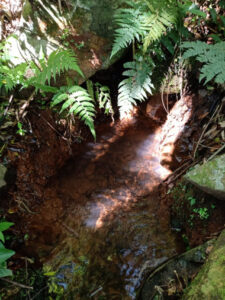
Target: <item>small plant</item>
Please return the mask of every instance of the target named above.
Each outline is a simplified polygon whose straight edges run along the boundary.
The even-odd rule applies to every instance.
[[[26,130],[24,130],[21,122],[18,122],[17,125],[18,129],[16,133],[20,135],[20,136],[24,136],[26,132]]]
[[[190,205],[193,206],[196,204],[196,199],[195,198],[190,196],[191,197],[188,197],[189,202],[190,200]]]
[[[72,290],[73,296],[78,296],[78,294],[81,290],[87,270],[87,267],[89,263],[88,259],[84,256],[79,256],[77,263],[71,262],[67,264],[60,266],[57,271],[52,271],[51,266],[47,265],[44,266],[44,276],[47,276],[48,280],[48,287],[49,299],[66,299],[70,299],[69,295]]]
[[[186,247],[186,251],[190,250],[190,245],[189,240],[186,234],[182,234],[182,238],[184,243]]]
[[[209,217],[209,213],[208,208],[204,207],[200,207],[202,208],[194,208],[193,211],[199,216],[201,220],[207,220]]]
[[[16,253],[12,250],[6,249],[4,245],[5,239],[3,232],[8,229],[14,224],[10,222],[0,222],[0,241],[1,239],[0,246],[0,277],[3,277],[12,276],[12,271],[8,269],[7,268],[7,259],[8,259]]]
[[[189,227],[192,228],[201,221],[202,222],[208,220],[212,212],[215,207],[215,205],[209,202],[202,204],[205,200],[205,198],[199,199],[195,197],[195,193],[192,187],[189,185],[184,184],[184,182],[179,182],[174,188],[169,191],[174,200],[172,207],[172,225],[175,230]]]
[[[87,89],[89,94],[95,101],[100,109],[100,110],[104,110],[104,112],[107,116],[108,115],[110,114],[113,121],[114,123],[114,112],[111,99],[110,90],[108,86],[104,86],[101,84],[97,82],[98,83],[94,83],[90,80],[88,80],[86,81]]]

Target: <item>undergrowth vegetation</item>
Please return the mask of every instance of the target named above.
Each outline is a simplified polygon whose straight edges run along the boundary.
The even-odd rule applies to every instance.
[[[115,21],[117,28],[115,31],[115,38],[111,55],[113,56],[123,49],[131,45],[133,49],[133,62],[125,63],[123,67],[127,70],[122,74],[127,77],[119,85],[119,92],[118,101],[121,117],[128,113],[137,102],[145,100],[149,94],[151,94],[154,86],[153,81],[152,74],[155,68],[157,68],[160,60],[169,61],[172,59],[187,59],[193,57],[202,64],[200,80],[205,79],[205,84],[212,80],[216,83],[221,84],[225,82],[225,54],[224,33],[224,16],[213,8],[213,3],[210,4],[207,12],[202,11],[199,6],[191,1],[182,1],[170,0],[162,1],[148,0],[138,1],[124,1],[124,8],[119,9],[115,15]],[[183,42],[186,40],[195,39],[194,35],[184,24],[184,19],[188,17],[192,18],[188,25],[192,22],[197,26],[202,26],[214,23],[214,26],[221,28],[217,34],[210,35],[214,42],[210,45],[204,41]],[[184,49],[186,50],[183,56],[179,54]],[[223,1],[220,1],[221,8],[224,4]]]
[[[148,98],[155,90],[155,79],[153,75],[158,66],[172,61],[181,66],[181,59],[194,59],[198,61],[201,72],[200,79],[206,84],[211,81],[222,85],[225,81],[225,48],[224,37],[225,17],[223,13],[223,1],[219,2],[220,10],[216,10],[213,2],[209,1],[207,12],[202,8],[201,3],[198,5],[188,0],[183,1],[171,0],[124,0],[120,9],[116,10],[114,17],[115,28],[115,36],[111,54],[111,58],[131,46],[134,60],[124,63],[123,78],[118,87],[118,99],[117,103],[121,119],[127,116],[134,106]],[[78,64],[74,51],[63,48],[53,52],[47,57],[42,54],[41,59],[29,61],[13,66],[7,50],[7,40],[0,43],[0,89],[4,96],[12,94],[15,88],[23,89],[32,88],[36,94],[47,95],[52,94],[51,107],[58,107],[58,112],[72,117],[73,122],[79,118],[88,126],[94,138],[96,138],[94,123],[97,107],[113,117],[114,112],[108,87],[95,85],[87,81],[87,89],[79,87],[76,81],[68,77],[67,86],[56,87],[55,84],[60,75],[70,70],[74,71],[80,76],[85,78]],[[206,40],[210,37],[204,34],[201,41],[195,41],[196,37],[195,27],[201,27],[205,26],[218,28],[217,32],[210,35],[211,40]],[[6,118],[7,105],[0,118]],[[184,22],[185,18],[189,21]]]
[[[209,198],[205,196],[203,192],[201,196],[199,192],[196,198],[196,193],[192,186],[187,184],[183,181],[181,181],[172,189],[168,191],[173,200],[173,204],[171,209],[172,213],[172,226],[175,230],[180,231],[186,228],[190,228],[191,230],[200,228],[199,224],[201,224],[201,228],[207,228],[207,223],[209,219],[212,215],[216,205],[207,199]]]

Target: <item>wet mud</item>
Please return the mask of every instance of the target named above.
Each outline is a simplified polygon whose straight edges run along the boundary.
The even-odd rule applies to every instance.
[[[71,158],[64,167],[59,170],[58,174],[51,178],[46,186],[41,185],[41,202],[33,202],[32,213],[23,215],[20,230],[25,234],[30,234],[25,245],[19,249],[22,255],[35,257],[39,261],[49,270],[55,271],[61,279],[60,283],[65,289],[66,299],[86,299],[90,297],[94,299],[135,299],[135,294],[147,272],[151,271],[163,262],[184,250],[175,232],[171,231],[170,225],[169,206],[161,204],[161,198],[166,196],[160,185],[171,173],[167,168],[172,166],[176,155],[176,165],[181,163],[191,154],[191,133],[187,124],[192,119],[191,127],[198,122],[190,96],[182,101],[174,106],[174,113],[169,123],[163,124],[157,120],[161,118],[156,109],[153,116],[147,111],[139,113],[126,122],[112,125],[106,124],[99,125],[97,129],[97,143],[89,142],[75,147]],[[175,150],[177,141],[188,130],[188,138],[180,152]],[[54,158],[55,152],[60,151],[56,143],[52,149]],[[155,104],[161,110],[159,97]],[[52,161],[50,151],[45,159]],[[65,269],[70,270],[69,274],[62,273]],[[172,136],[175,129],[177,140]],[[34,164],[38,167],[38,159]],[[82,270],[76,274],[75,270]]]
[[[41,261],[50,265],[55,270],[63,265],[73,263],[78,264],[80,257],[85,257],[88,262],[87,273],[80,289],[76,295],[83,299],[101,286],[100,295],[105,295],[109,297],[124,297],[120,299],[132,299],[135,295],[135,289],[139,285],[142,275],[141,269],[147,260],[150,268],[155,266],[178,253],[179,249],[175,234],[171,232],[170,228],[161,224],[158,212],[160,197],[158,186],[171,172],[160,165],[158,153],[159,149],[159,134],[161,129],[155,127],[155,123],[148,118],[142,117],[134,117],[128,124],[105,128],[106,126],[99,128],[97,143],[88,143],[80,148],[74,156],[44,190],[43,205],[34,207],[34,215],[28,216],[25,223],[24,232],[29,231],[30,235],[25,248],[25,254],[35,254]]]

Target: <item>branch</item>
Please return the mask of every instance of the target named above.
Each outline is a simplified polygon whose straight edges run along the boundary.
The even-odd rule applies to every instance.
[[[22,288],[33,290],[33,287],[29,286],[16,282],[9,279],[4,278],[0,278],[1,280],[9,283],[13,285],[18,286]]]

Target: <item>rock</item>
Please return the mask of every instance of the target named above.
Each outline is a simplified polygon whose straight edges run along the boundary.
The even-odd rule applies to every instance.
[[[224,200],[225,200],[225,154],[218,156],[211,160],[212,161],[207,162],[202,165],[198,165],[192,170],[185,175],[185,179],[190,182],[196,186],[200,189],[210,194],[219,199]]]
[[[9,55],[13,64],[21,63],[27,60],[37,61],[43,54],[48,55],[59,47],[72,48],[78,57],[78,62],[86,78],[90,77],[97,71],[101,69],[107,69],[117,58],[110,59],[111,50],[113,39],[113,16],[115,9],[119,7],[120,0],[93,0],[65,1],[47,1],[43,0],[33,1],[26,0],[26,1],[19,0],[20,5],[17,6],[17,11],[13,13],[18,17],[11,22],[17,22],[17,28],[14,32],[20,39],[10,38]],[[61,85],[66,83],[66,75],[60,78]],[[69,76],[74,79],[77,73],[73,72],[69,72]],[[81,83],[84,79],[76,78]],[[64,4],[61,8],[59,3]]]
[[[1,201],[4,197],[6,193],[9,186],[15,183],[16,177],[16,171],[12,166],[8,165],[7,166],[7,167],[2,164],[0,164],[0,199]]]
[[[5,177],[7,170],[7,168],[2,164],[0,164],[0,189],[7,185]]]
[[[208,259],[201,269],[197,276],[192,282],[190,286],[186,289],[182,298],[184,300],[197,300],[201,299],[208,300],[220,300],[225,299],[225,280],[224,282],[225,274],[225,229],[220,235],[216,242],[214,247],[210,254]]]
[[[184,253],[169,260],[158,267],[152,272],[144,283],[140,291],[138,299],[142,300],[159,299],[168,299],[167,296],[174,296],[176,300],[182,291],[185,286],[188,282],[199,270],[206,258],[207,254],[207,249],[215,243],[215,240],[211,240],[204,244],[188,251]],[[207,299],[203,297],[200,297],[196,299]]]
[[[151,96],[148,103],[147,102],[146,111],[147,116],[157,122],[162,123],[166,120],[167,115],[165,109],[163,108],[161,96],[160,94],[156,94],[156,95]],[[163,101],[166,102],[167,95],[163,95]]]
[[[194,96],[185,96],[175,103],[167,116],[167,120],[163,125],[160,140],[160,161],[161,165],[171,170],[175,169],[179,166],[180,162],[179,158],[183,159],[183,149],[179,149],[181,139],[180,137],[185,134],[186,126],[190,120],[192,116],[193,111],[192,107],[193,102],[195,101]],[[182,146],[185,143],[182,141]]]

